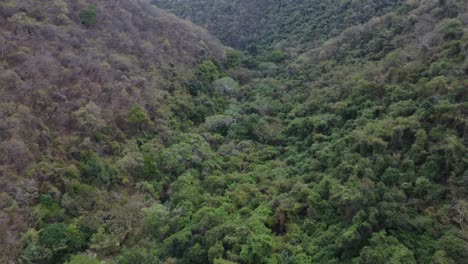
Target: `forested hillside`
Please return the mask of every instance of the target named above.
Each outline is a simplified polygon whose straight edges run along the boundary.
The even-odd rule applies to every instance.
[[[0,263],[17,260],[23,263],[61,263],[65,255],[92,247],[107,247],[96,244],[103,243],[112,246],[123,241],[131,230],[125,221],[132,222],[126,215],[132,215],[130,207],[138,211],[144,204],[129,183],[128,174],[117,169],[116,161],[124,154],[126,141],[150,134],[155,142],[165,142],[175,132],[191,123],[180,110],[196,106],[184,85],[192,76],[195,65],[206,58],[221,60],[226,50],[218,40],[200,28],[158,9],[147,1],[68,1],[64,0],[44,1],[23,1],[7,0],[0,3],[0,161],[1,166]],[[119,218],[120,230],[106,241],[91,236],[105,226],[108,218]]]
[[[402,0],[392,0],[388,1],[376,0],[359,0],[351,1],[333,0],[329,1],[315,0],[242,0],[225,1],[213,0],[152,0],[157,6],[167,9],[180,16],[191,20],[198,24],[203,26],[227,44],[237,48],[246,49],[267,48],[272,45],[280,45],[284,48],[305,48],[319,44],[329,38],[337,35],[346,28],[366,22],[372,18],[401,7]]]
[[[386,264],[411,263],[458,264],[468,260],[468,117],[468,8],[465,0],[337,1],[291,1],[269,0],[242,1],[152,0],[157,6],[194,21],[237,50],[227,48],[207,31],[151,5],[149,0],[105,1],[84,0],[24,1],[5,0],[0,3],[0,243],[0,263],[60,263],[81,264],[188,263],[241,264],[261,263],[296,264],[321,263]]]

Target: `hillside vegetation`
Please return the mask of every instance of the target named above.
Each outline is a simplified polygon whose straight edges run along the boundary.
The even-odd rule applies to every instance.
[[[236,0],[230,1],[208,0],[152,0],[157,6],[167,9],[181,17],[189,19],[205,27],[216,36],[229,45],[238,48],[263,49],[273,45],[280,45],[284,48],[305,48],[319,44],[329,38],[337,35],[346,28],[363,23],[374,17],[398,8],[405,1],[399,0],[384,1],[380,0],[359,0],[351,1],[333,0],[329,1],[313,0]]]
[[[298,264],[321,263],[377,264],[418,263],[451,264],[465,263],[468,258],[468,149],[468,10],[464,0],[348,1],[175,1],[153,0],[154,4],[204,26],[225,43],[241,50],[228,49],[204,30],[152,6],[148,1],[50,1],[40,6],[34,1],[5,1],[0,4],[0,173],[0,263],[157,263],[244,264],[259,263]]]
[[[97,224],[104,223],[110,208],[118,208],[125,213],[123,197],[130,197],[129,191],[121,190],[126,175],[118,173],[113,164],[124,151],[122,145],[127,140],[147,133],[162,140],[192,122],[181,115],[173,116],[182,109],[196,107],[184,85],[191,77],[196,64],[207,58],[221,59],[226,49],[216,39],[200,28],[158,9],[146,1],[7,1],[0,3],[0,161],[1,165],[0,194],[1,214],[0,247],[1,263],[18,258],[18,250],[24,252],[19,259],[23,263],[58,263],[55,250],[61,254],[81,251],[93,232],[87,234],[81,229],[77,234],[80,240],[68,249],[60,237],[53,238],[58,244],[45,249],[35,244],[43,229],[56,222],[67,222],[67,229],[81,228],[77,220],[92,211],[94,220],[79,220]],[[19,234],[31,228],[24,236],[25,249],[18,248]],[[128,230],[121,230],[122,234],[111,243],[120,242]]]

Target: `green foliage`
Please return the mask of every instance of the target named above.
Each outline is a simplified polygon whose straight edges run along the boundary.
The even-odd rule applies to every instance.
[[[39,243],[45,247],[50,249],[55,252],[65,249],[69,249],[73,250],[81,247],[84,241],[81,232],[74,226],[67,226],[63,224],[52,224],[39,231]]]
[[[263,0],[258,1],[253,5],[242,0],[235,0],[227,2],[221,2],[214,0],[152,0],[159,7],[165,8],[180,16],[191,20],[200,25],[207,25],[208,30],[224,42],[231,46],[242,49],[249,49],[252,53],[261,52],[266,48],[279,43],[285,46],[296,47],[300,44],[311,46],[316,42],[321,42],[335,36],[345,29],[365,22],[376,16],[381,15],[396,9],[402,5],[400,1],[383,1],[374,0],[363,2],[359,1],[349,2],[337,0],[330,1],[325,3],[319,0],[314,0],[298,2],[291,0],[284,1],[280,3]]]
[[[205,124],[207,126],[208,130],[215,133],[219,133],[223,135],[226,135],[228,131],[230,126],[235,123],[235,120],[230,116],[221,115],[217,115],[215,116],[211,116],[206,119]]]
[[[165,237],[168,233],[170,229],[169,223],[170,221],[170,214],[169,210],[165,207],[161,205],[157,205],[151,208],[145,208],[143,212],[144,214],[144,222],[147,229],[151,235],[156,238],[161,238]]]
[[[235,95],[239,92],[240,88],[239,83],[233,79],[229,77],[224,77],[213,82],[213,84],[212,84],[214,89],[222,94],[229,95]]]
[[[80,16],[79,14],[80,19],[80,23],[88,27],[93,26],[97,24],[97,11],[96,6],[89,6],[88,8],[80,12]]]
[[[202,201],[201,190],[201,184],[199,180],[193,176],[189,174],[184,174],[177,179],[171,186],[171,202],[172,206],[176,208],[179,207],[183,208],[186,212],[190,212],[196,210]]]
[[[218,258],[216,260],[215,258],[213,263],[216,264],[235,264],[235,262],[233,262],[226,260]]]
[[[105,160],[101,158],[95,153],[91,151],[86,151],[81,154],[80,169],[82,177],[88,182],[96,183],[101,184],[110,184],[115,178],[117,172],[110,163]]]
[[[142,107],[138,106],[133,106],[129,114],[128,120],[131,126],[132,125],[140,126],[143,125],[146,121],[147,123],[148,119],[147,115]]]
[[[71,257],[70,261],[69,261],[64,264],[99,264],[100,262],[94,258],[90,257],[91,256],[81,255],[74,255],[76,256]]]
[[[274,239],[268,235],[262,234],[260,235],[256,235],[249,237],[247,241],[247,245],[242,246],[242,249],[240,253],[240,258],[243,262],[248,263],[265,263],[267,258],[271,255],[274,244]]]
[[[232,125],[229,131],[229,137],[233,138],[237,138],[242,140],[255,139],[256,137],[254,133],[259,121],[259,119],[257,115],[249,115],[247,116],[242,116],[236,123]]]
[[[454,39],[459,38],[462,34],[463,36],[463,24],[457,19],[447,19],[445,20],[439,24],[438,28],[439,32],[443,33],[445,38],[450,39]]]
[[[211,60],[207,60],[205,61],[204,61],[198,65],[197,66],[194,73],[198,81],[199,81],[206,85],[209,85],[214,81],[220,78],[220,74],[218,70],[218,68]]]
[[[35,229],[30,229],[23,235],[22,240],[24,246],[19,257],[19,259],[22,263],[26,263],[30,264],[43,262],[44,263],[50,262],[52,258],[53,254],[52,250],[47,248],[43,246],[38,243],[38,233]]]
[[[145,109],[138,105],[136,105],[132,107],[127,116],[127,120],[129,129],[127,130],[131,131],[135,131],[136,130],[140,132],[146,127],[147,127],[150,120]]]
[[[434,256],[439,259],[445,259],[449,264],[451,260],[457,263],[463,262],[468,256],[466,248],[466,244],[461,237],[453,232],[449,232],[444,234],[437,243],[442,251],[440,252],[436,252]],[[442,252],[446,252],[446,256],[442,253]]]
[[[132,264],[136,263],[143,264],[155,264],[160,263],[159,259],[152,253],[147,250],[148,249],[143,248],[135,247],[137,248],[128,249],[124,250],[122,254],[115,259],[112,263],[119,264]]]
[[[414,258],[413,253],[400,243],[399,243],[397,239],[391,236],[386,235],[384,231],[373,235],[370,241],[370,246],[364,247],[357,262],[358,263],[371,263],[375,264],[386,263],[393,264],[402,263],[409,264],[413,263],[417,263]]]
[[[118,237],[107,230],[106,226],[100,226],[97,232],[93,234],[90,240],[90,248],[100,256],[103,257],[115,253],[119,251],[120,242]]]
[[[178,176],[183,174],[189,170],[195,170],[202,174],[209,173],[219,167],[220,159],[213,151],[205,140],[200,135],[194,134],[184,134],[181,138],[180,142],[171,146],[163,151],[161,155],[163,159],[161,162],[162,167],[166,173]]]
[[[433,258],[432,257],[432,262],[435,264],[453,264],[455,263],[454,260],[447,256],[447,253],[444,251],[440,250],[436,252],[435,251]]]
[[[223,63],[224,67],[227,69],[233,69],[239,67],[241,63],[241,59],[242,55],[239,51],[234,50],[230,50],[226,53],[226,57]]]
[[[266,60],[269,61],[276,63],[280,63],[287,59],[289,57],[288,53],[278,50],[274,50],[266,56]]]
[[[101,115],[102,112],[99,106],[97,106],[94,102],[90,102],[73,113],[79,124],[82,131],[88,134],[97,130],[104,126],[104,121]]]
[[[85,244],[85,239],[82,232],[74,225],[66,225],[61,223],[59,224],[51,224],[40,230],[38,232],[34,230],[29,230],[23,237],[23,239],[25,246],[20,257],[22,263],[52,263],[63,262],[66,258],[68,253],[81,250]]]
[[[34,208],[34,212],[33,210],[35,216],[39,222],[45,221],[46,222],[50,222],[54,220],[59,220],[63,218],[64,212],[64,211],[57,202],[51,196],[47,194],[44,194],[39,197],[40,201],[38,205]]]
[[[259,62],[258,68],[264,75],[265,76],[273,76],[277,74],[279,69],[277,65],[275,63],[271,62],[261,62],[260,64]]]

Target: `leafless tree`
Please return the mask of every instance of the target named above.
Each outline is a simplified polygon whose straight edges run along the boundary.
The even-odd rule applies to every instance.
[[[20,139],[10,139],[12,140],[5,141],[0,143],[0,149],[3,154],[1,155],[0,163],[14,166],[17,170],[24,169],[29,162],[31,158],[31,156],[25,142]]]
[[[1,35],[0,38],[0,58],[4,58],[4,57],[6,54],[10,45],[6,38],[2,37]]]
[[[467,235],[466,236],[465,232],[468,227],[468,202],[463,200],[458,200],[460,201],[453,202],[452,205],[452,211],[451,220],[458,225],[460,232],[462,237],[466,239]]]

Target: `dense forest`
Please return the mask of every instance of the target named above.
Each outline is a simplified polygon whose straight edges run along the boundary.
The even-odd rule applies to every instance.
[[[247,264],[260,263],[279,264],[340,263],[359,264],[468,263],[468,5],[465,0],[231,0],[1,0],[0,5],[0,263],[135,264]]]
[[[157,6],[167,9],[181,17],[191,20],[200,25],[204,26],[225,43],[236,48],[251,50],[260,46],[262,50],[279,45],[286,49],[301,47],[306,48],[317,44],[337,35],[346,28],[366,22],[373,18],[394,10],[405,1],[399,0],[384,1],[380,0],[363,0],[353,1],[331,0],[327,1],[315,0],[234,0],[230,1],[208,0],[152,0]]]

